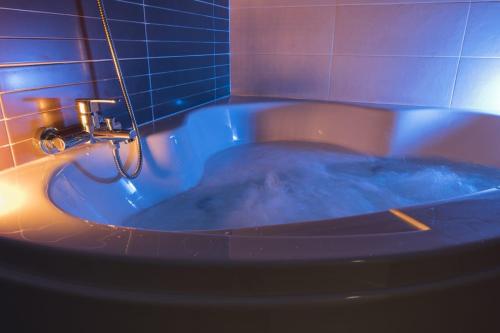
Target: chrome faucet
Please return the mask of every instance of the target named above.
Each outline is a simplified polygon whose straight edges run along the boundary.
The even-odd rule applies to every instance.
[[[37,135],[38,139],[38,144],[42,151],[48,154],[56,154],[77,146],[88,143],[109,142],[115,144],[132,142],[137,136],[135,130],[122,130],[116,122],[114,118],[104,118],[100,111],[95,111],[91,108],[96,104],[115,104],[118,102],[113,99],[77,99],[75,107],[79,116],[80,124],[69,128],[59,129],[51,127],[40,129]]]
[[[118,125],[113,118],[103,118],[99,111],[92,111],[93,104],[108,103],[114,104],[118,101],[107,99],[76,99],[76,109],[80,120],[80,124],[69,128],[60,129],[52,127],[39,129],[36,134],[36,141],[41,150],[47,154],[56,154],[67,150],[73,147],[85,144],[91,144],[99,142],[110,142],[112,145],[112,153],[117,170],[122,177],[129,179],[135,179],[140,175],[143,165],[144,160],[140,133],[138,124],[136,120],[133,107],[128,93],[120,63],[112,37],[104,5],[102,0],[96,0],[97,5],[104,33],[122,95],[125,106],[131,121],[132,130],[122,130]],[[136,143],[137,153],[137,162],[132,171],[123,163],[120,152],[120,147],[121,143],[129,143],[133,141]]]

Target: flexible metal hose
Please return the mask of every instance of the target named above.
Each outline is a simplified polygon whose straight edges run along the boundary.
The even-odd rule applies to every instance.
[[[143,161],[143,156],[141,140],[139,130],[127,89],[124,80],[120,64],[118,59],[116,49],[111,34],[104,6],[102,0],[97,0],[97,4],[106,39],[120,87],[132,124],[133,129],[136,134],[136,143],[138,158],[136,167],[133,173],[128,173],[121,159],[119,149],[119,143],[114,143],[113,154],[116,167],[121,175],[126,178],[131,179],[137,178],[142,169]]]

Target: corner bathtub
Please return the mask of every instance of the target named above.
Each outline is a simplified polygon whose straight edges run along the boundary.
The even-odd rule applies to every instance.
[[[143,127],[144,169],[138,180],[130,181],[117,177],[109,147],[105,145],[90,146],[4,172],[0,176],[0,186],[9,204],[0,210],[0,276],[4,318],[15,321],[17,309],[26,317],[24,301],[33,303],[34,307],[54,310],[28,312],[36,321],[53,329],[76,323],[89,329],[97,322],[123,331],[145,329],[155,331],[159,327],[190,331],[214,326],[245,332],[314,329],[319,331],[345,327],[362,330],[375,326],[387,331],[433,331],[438,327],[479,327],[481,322],[489,328],[497,324],[485,320],[500,303],[498,272],[500,265],[500,190],[496,187],[464,197],[412,207],[398,207],[394,210],[328,220],[217,230],[199,230],[172,232],[123,227],[119,223],[127,217],[196,186],[202,177],[206,161],[216,153],[231,147],[253,142],[296,141],[326,143],[369,155],[395,157],[439,158],[500,168],[500,117],[456,111],[352,105],[267,99],[232,98]],[[487,295],[489,306],[467,318],[451,318],[458,312],[470,310]],[[428,228],[385,228],[392,223],[421,223]],[[68,314],[72,306],[76,306],[82,317]],[[427,316],[432,321],[416,320]],[[121,318],[109,317],[110,312]]]

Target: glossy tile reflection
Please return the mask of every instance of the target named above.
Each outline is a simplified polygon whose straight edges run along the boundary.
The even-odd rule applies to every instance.
[[[6,123],[11,134],[8,144],[12,145],[17,166],[40,157],[26,142],[38,127],[51,125],[66,126],[76,123],[73,110],[75,98],[114,98],[120,96],[120,92],[99,20],[96,4],[92,1],[2,1],[0,11],[1,47],[3,51],[0,55],[0,94],[3,101]],[[192,0],[168,3],[151,0],[136,2],[132,1],[106,0],[105,5],[111,21],[111,30],[126,78],[126,82],[139,123],[145,124],[165,116],[225,97],[230,94],[229,79],[229,4],[202,2]],[[129,123],[123,104],[105,110],[106,115],[117,117],[126,127]],[[0,149],[4,150],[5,134],[0,123]],[[12,163],[5,159],[0,164],[0,170],[11,167]]]
[[[499,113],[500,98],[495,94],[498,77],[495,62],[499,56],[500,22],[500,3],[493,1],[456,1],[439,0],[425,1],[409,0],[401,1],[383,0],[315,0],[259,1],[233,0],[231,10],[232,74],[233,92],[240,95],[329,100],[335,101],[405,105],[429,107],[472,109],[479,112]],[[309,32],[313,26],[315,33]]]

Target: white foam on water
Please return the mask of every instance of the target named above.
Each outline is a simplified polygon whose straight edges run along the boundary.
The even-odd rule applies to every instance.
[[[207,162],[205,173],[201,181],[196,187],[166,200],[127,219],[123,225],[148,229],[177,231],[184,230],[206,230],[236,228],[289,223],[327,219],[363,214],[436,201],[466,195],[500,185],[500,170],[474,165],[437,161],[411,159],[380,158],[352,153],[330,146],[319,144],[282,142],[246,145],[226,150],[215,155]]]

